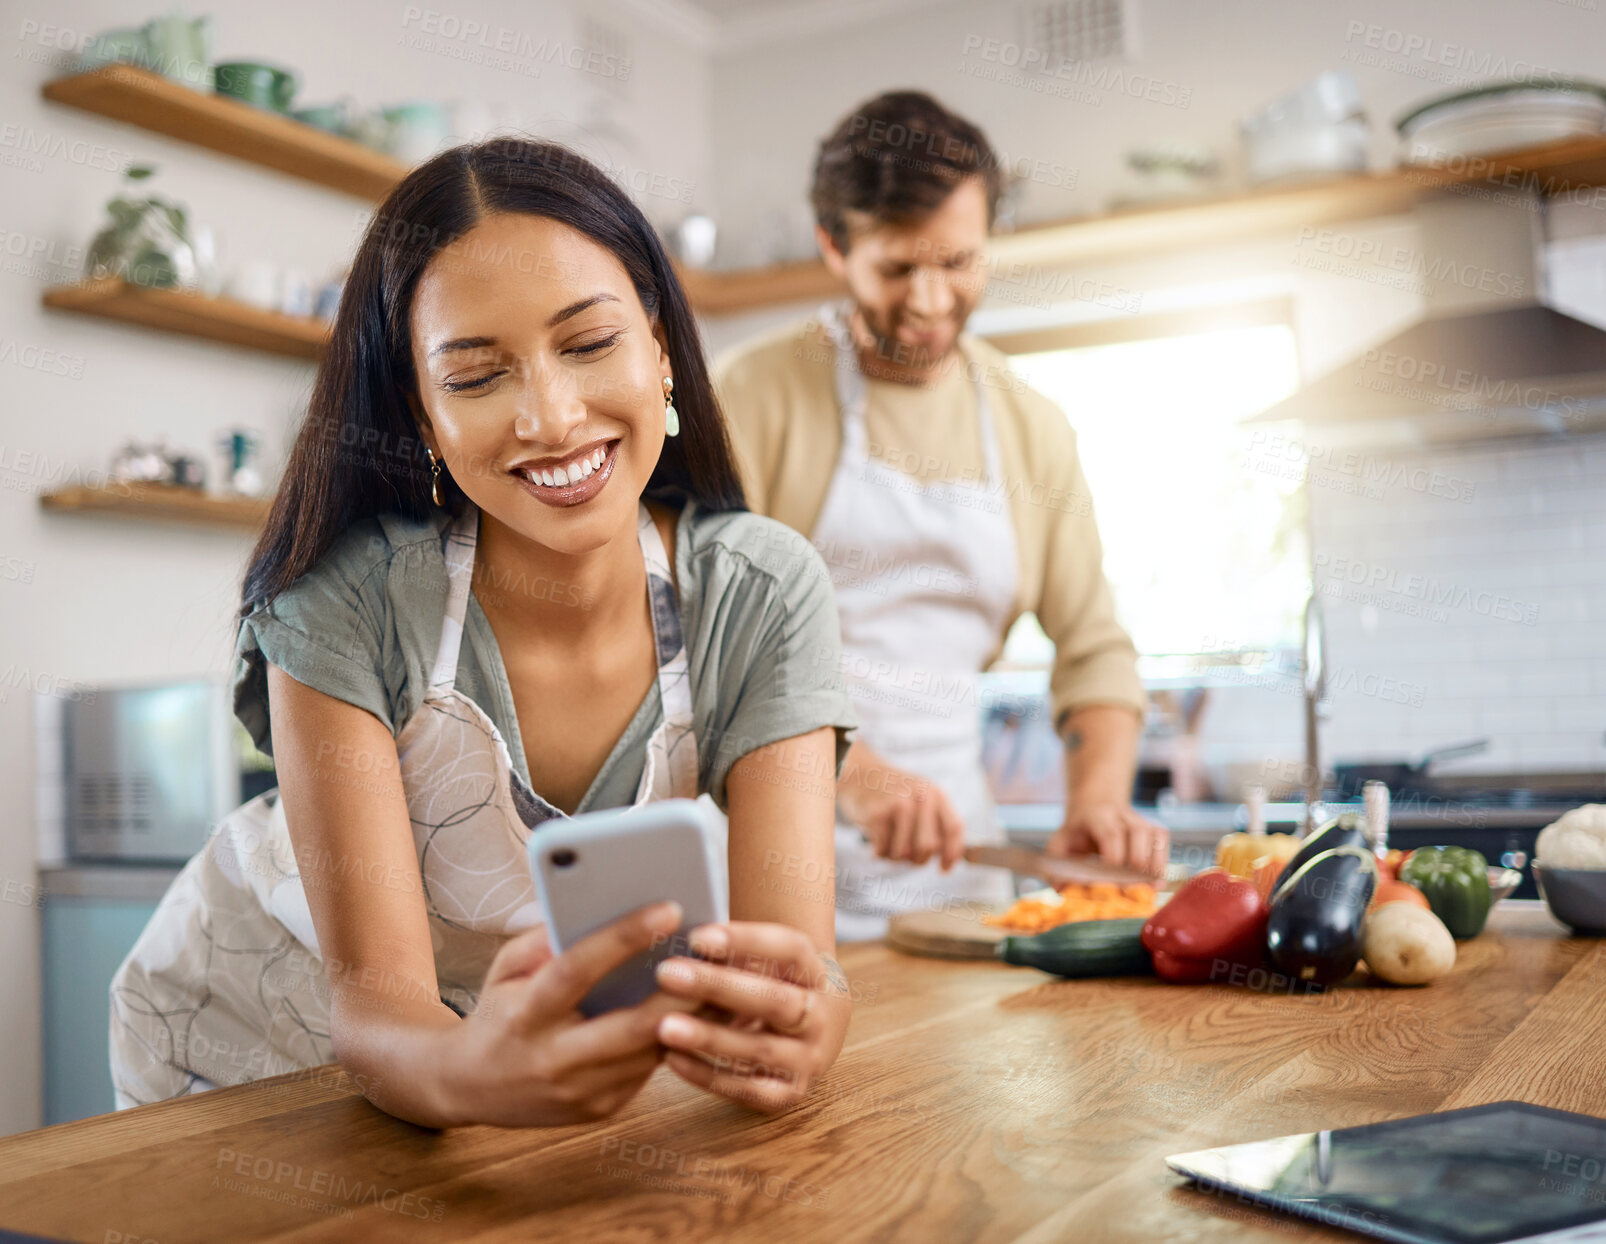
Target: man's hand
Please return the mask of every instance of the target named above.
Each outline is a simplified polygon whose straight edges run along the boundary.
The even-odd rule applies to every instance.
[[[838,805],[848,820],[863,830],[879,857],[921,864],[934,857],[939,857],[946,872],[963,856],[965,827],[945,792],[931,781],[895,767],[863,744],[855,741],[844,764],[838,791]]]
[[[1067,810],[1065,819],[1045,849],[1047,855],[1096,854],[1109,863],[1142,871],[1158,878],[1163,876],[1169,856],[1169,835],[1165,828],[1139,815],[1130,805],[1113,802],[1082,804]]]
[[[1166,829],[1137,814],[1130,803],[1141,728],[1140,714],[1123,705],[1088,705],[1068,714],[1061,730],[1065,745],[1068,800],[1065,818],[1045,850],[1049,855],[1096,854],[1110,863],[1161,877],[1168,859],[1169,839]]]

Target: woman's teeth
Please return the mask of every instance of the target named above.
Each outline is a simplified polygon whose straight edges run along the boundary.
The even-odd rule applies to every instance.
[[[533,483],[553,487],[565,487],[588,477],[601,467],[607,457],[608,450],[604,447],[596,450],[586,457],[570,463],[567,468],[561,467],[554,469],[528,470],[523,474]]]

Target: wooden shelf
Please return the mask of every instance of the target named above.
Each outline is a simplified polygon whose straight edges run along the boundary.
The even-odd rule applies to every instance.
[[[1556,194],[1606,184],[1606,135],[1594,135],[1493,155],[1457,158],[1452,169],[1411,165],[1380,173],[1352,175],[1261,189],[1224,197],[1136,208],[1035,226],[993,239],[992,251],[999,260],[1039,263],[1081,262],[1222,243],[1406,211],[1422,197],[1445,192],[1473,193],[1518,201],[1525,193]]]
[[[1234,195],[1145,206],[1032,226],[991,238],[990,249],[995,266],[1007,272],[1010,265],[1057,267],[1227,243],[1407,211],[1423,196],[1456,191],[1515,201],[1528,192],[1552,195],[1606,185],[1606,136],[1587,136],[1507,153],[1456,160],[1454,168],[1405,167],[1381,173],[1345,176],[1249,191]],[[840,289],[818,261],[757,270],[694,273],[686,283],[699,312],[729,314],[817,296],[828,297]]]
[[[695,310],[701,314],[717,316],[810,299],[825,300],[842,296],[846,291],[820,261],[802,261],[762,268],[719,272],[677,268],[677,272]]]
[[[290,118],[227,97],[199,91],[142,68],[119,63],[46,83],[41,92],[47,100],[88,111],[270,168],[365,199],[381,199],[406,173],[409,167],[384,154]]]
[[[1144,206],[1036,225],[991,239],[993,263],[1006,271],[1012,265],[1058,267],[1221,244],[1406,211],[1422,196],[1455,190],[1515,200],[1527,193],[1554,194],[1606,185],[1606,136],[1596,134],[1506,153],[1457,159],[1450,168],[1413,167],[1271,187],[1220,197]],[[408,170],[402,163],[350,141],[231,99],[203,93],[133,66],[114,65],[45,84],[44,98],[107,116],[369,199],[381,198]],[[842,289],[818,260],[753,269],[723,271],[685,270],[680,274],[695,310],[715,316],[840,295]],[[258,343],[215,333],[198,334],[245,344]],[[304,344],[290,353],[311,358]]]
[[[110,482],[102,487],[76,486],[41,495],[39,504],[48,511],[107,514],[138,518],[181,522],[193,525],[255,531],[263,525],[272,499],[213,495],[193,489],[161,484]]]
[[[303,359],[317,360],[325,347],[329,329],[323,321],[267,311],[230,299],[214,298],[182,289],[155,289],[132,285],[116,277],[46,290],[42,300],[47,308],[96,316],[188,336],[232,344]]]

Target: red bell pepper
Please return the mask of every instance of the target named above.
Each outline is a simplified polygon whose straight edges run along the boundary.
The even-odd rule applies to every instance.
[[[1140,941],[1151,954],[1157,974],[1164,980],[1180,983],[1225,979],[1233,965],[1258,966],[1263,962],[1265,935],[1270,908],[1252,880],[1234,877],[1222,870],[1211,868],[1188,880],[1143,926]]]

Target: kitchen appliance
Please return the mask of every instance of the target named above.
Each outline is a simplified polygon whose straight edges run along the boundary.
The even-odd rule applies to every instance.
[[[1335,763],[1335,778],[1339,798],[1346,800],[1361,797],[1367,782],[1379,782],[1389,791],[1410,791],[1421,786],[1426,779],[1428,770],[1435,762],[1454,756],[1477,754],[1487,750],[1490,741],[1486,738],[1432,749],[1414,763],[1398,761]]]
[[[182,682],[123,688],[88,688],[62,705],[61,721],[67,850],[74,861],[184,862],[204,845],[212,826],[239,803],[274,785],[270,762],[256,751],[233,716],[230,685],[222,679],[198,679]]]
[[[1599,1240],[1606,1209],[1598,1176],[1606,1159],[1606,1120],[1517,1101],[1504,1101],[1360,1126],[1319,1131],[1167,1157],[1166,1166],[1199,1184],[1235,1194],[1243,1199],[1330,1225],[1405,1244],[1506,1244],[1517,1241]]]
[[[1251,425],[1298,423],[1302,435],[1332,450],[1356,445],[1411,448],[1434,443],[1484,441],[1507,437],[1591,432],[1606,426],[1606,331],[1544,303],[1544,216],[1543,203],[1525,180],[1517,187],[1474,185],[1475,193],[1420,200],[1414,210],[1420,225],[1418,246],[1394,248],[1388,260],[1419,285],[1427,314],[1406,328],[1369,348],[1247,421]]]

